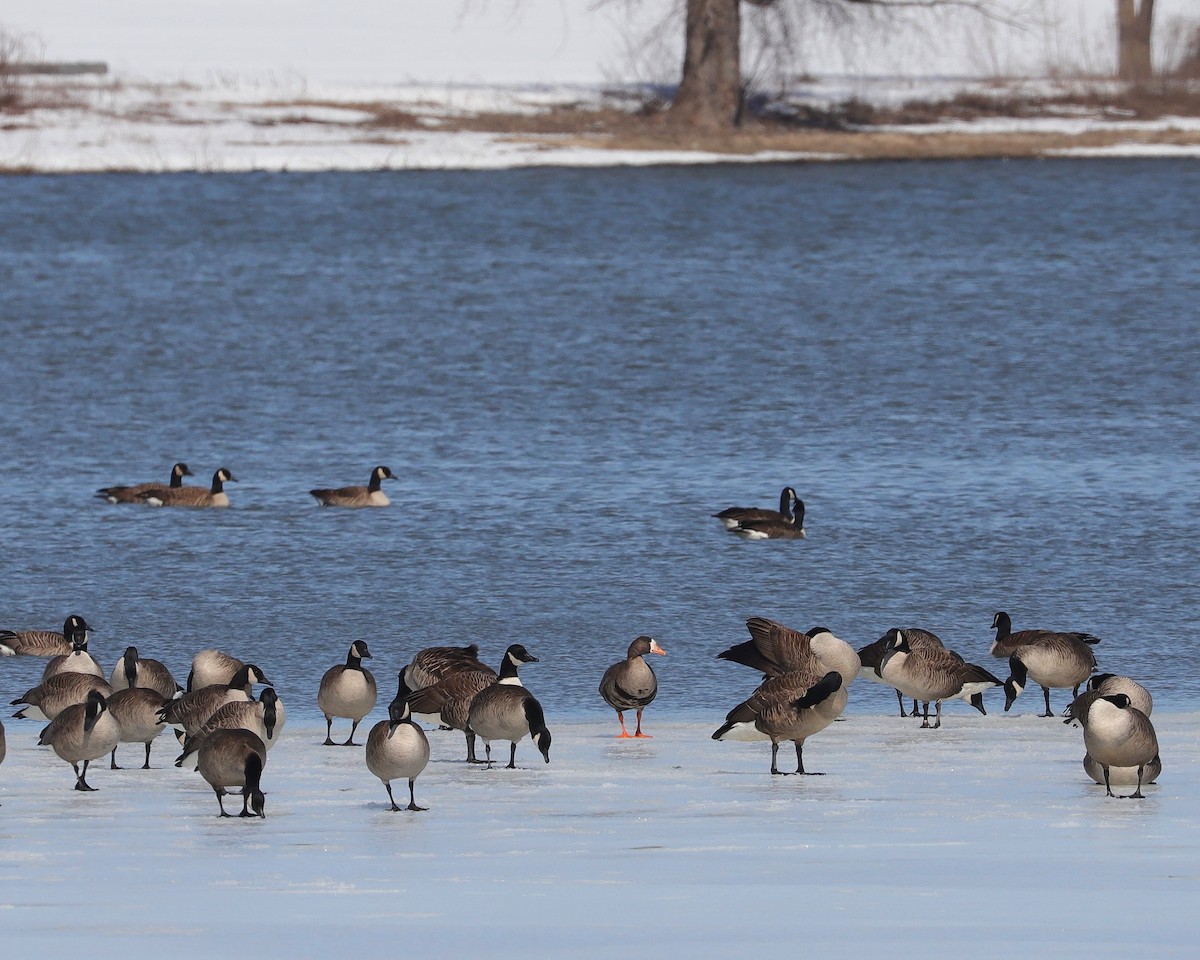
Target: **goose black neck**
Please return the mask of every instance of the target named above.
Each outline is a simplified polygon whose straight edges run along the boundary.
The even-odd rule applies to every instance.
[[[518,677],[518,665],[510,655],[506,653],[502,661],[499,673],[498,680],[512,679]]]
[[[135,649],[131,648],[125,652],[123,660],[123,669],[126,683],[129,688],[133,688],[137,686],[136,680],[137,676],[137,653]]]

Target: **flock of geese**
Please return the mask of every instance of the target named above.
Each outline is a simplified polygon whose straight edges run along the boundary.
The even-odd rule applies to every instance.
[[[1008,711],[1030,680],[1043,688],[1046,718],[1051,716],[1050,689],[1072,689],[1065,721],[1083,727],[1086,772],[1113,797],[1112,784],[1136,784],[1135,797],[1162,772],[1149,692],[1132,678],[1096,673],[1093,635],[1045,630],[1012,631],[1011,617],[1004,611],[994,614],[991,656],[1008,661],[1009,677],[1004,681],[946,647],[932,631],[918,628],[888,630],[879,640],[857,650],[822,626],[802,632],[759,616],[746,621],[749,638],[717,655],[763,676],[748,698],[730,709],[714,740],[765,740],[771,742],[771,774],[779,774],[778,749],[785,740],[794,743],[798,774],[805,774],[803,743],[842,716],[851,684],[859,677],[894,687],[901,716],[922,716],[921,728],[940,728],[942,701],[962,698],[984,714],[983,691],[1002,686]],[[278,740],[286,719],[284,706],[261,667],[212,648],[194,655],[185,686],[178,683],[167,667],[130,646],[108,676],[88,651],[89,626],[80,615],[68,616],[61,631],[0,630],[0,655],[48,658],[40,683],[13,701],[17,718],[49,721],[37,740],[74,768],[76,790],[89,791],[88,765],[108,755],[113,770],[120,743],[142,743],[148,769],[152,743],[170,725],[181,747],[175,766],[196,770],[212,788],[225,817],[224,797],[235,787],[241,792],[243,817],[266,817],[262,779],[269,751]],[[385,787],[392,809],[418,811],[414,783],[429,761],[430,747],[420,720],[465,733],[466,762],[492,764],[492,741],[510,743],[508,768],[515,768],[517,744],[528,736],[548,764],[552,739],[540,701],[520,682],[519,666],[538,660],[519,643],[508,647],[497,671],[480,660],[478,644],[422,648],[401,671],[386,719],[372,725],[365,742],[365,766]],[[377,683],[363,661],[373,659],[365,640],[351,643],[345,660],[324,672],[315,700],[327,723],[325,746],[334,746],[333,721],[350,720],[345,746],[358,746],[354,734],[378,702]],[[616,713],[622,738],[643,738],[643,712],[657,694],[657,677],[645,657],[667,653],[655,638],[642,635],[601,676],[597,692]],[[222,485],[235,479],[225,467],[217,470],[210,490],[181,485],[188,465],[177,463],[168,483],[106,487],[96,494],[111,502],[200,507],[227,506]],[[714,515],[726,529],[750,539],[803,539],[804,506],[790,486],[781,493],[779,511],[733,507]],[[386,506],[380,485],[392,472],[382,465],[373,469],[367,486],[309,491],[321,505],[348,507]],[[402,809],[393,796],[392,781],[408,780],[409,803]],[[636,712],[635,732],[627,731],[625,712]],[[5,758],[4,726],[0,723],[0,764]],[[476,739],[484,740],[485,759],[476,757]]]

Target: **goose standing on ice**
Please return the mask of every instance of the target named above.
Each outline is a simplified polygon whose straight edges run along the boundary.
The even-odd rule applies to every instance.
[[[467,670],[492,670],[478,659],[479,647],[475,642],[464,647],[436,646],[421,649],[413,657],[409,665],[404,668],[405,683],[412,690],[417,691],[433,685],[454,673]],[[414,713],[420,715],[422,711],[414,709]]]
[[[982,689],[1002,684],[997,677],[977,665],[966,663],[961,656],[943,647],[928,645],[914,648],[903,631],[894,628],[886,634],[888,641],[879,669],[879,675],[887,683],[895,687],[900,693],[924,704],[922,728],[940,728],[942,701],[982,693]],[[936,704],[936,721],[931,727],[928,717],[930,701]]]
[[[320,505],[349,508],[380,507],[386,506],[391,502],[381,489],[381,482],[385,479],[396,479],[389,467],[381,465],[375,467],[370,474],[368,486],[350,486],[333,489],[313,489],[308,492],[316,499]]]
[[[734,531],[740,522],[761,520],[792,523],[793,519],[793,505],[799,501],[795,488],[788,486],[781,491],[778,510],[750,507],[729,507],[714,515],[727,530]]]
[[[12,701],[11,705],[27,705],[13,715],[18,719],[53,720],[68,707],[86,702],[93,689],[106,697],[112,694],[111,687],[101,678],[92,674],[68,672],[56,674],[26,692],[19,698]]]
[[[146,688],[154,690],[167,699],[174,697],[181,689],[168,668],[158,660],[140,657],[137,646],[128,646],[122,658],[114,667],[109,679],[109,683],[114,692],[130,688]],[[227,682],[228,678],[220,682]]]
[[[119,743],[144,743],[145,757],[142,769],[150,769],[150,755],[153,742],[166,726],[161,714],[167,700],[160,692],[148,687],[130,687],[113,692],[108,699],[108,709],[120,726]],[[109,768],[114,770],[121,769],[116,763],[117,746],[113,747]]]
[[[359,723],[374,708],[377,698],[377,688],[374,676],[362,666],[362,660],[373,658],[365,641],[356,640],[349,648],[345,664],[335,666],[326,671],[320,682],[316,703],[327,721],[327,735],[324,745],[329,746],[335,745],[331,735],[332,719],[336,717],[352,719],[352,724],[349,737],[342,746],[356,746],[353,737]]]
[[[414,788],[415,780],[427,765],[430,757],[430,748],[425,733],[413,719],[408,699],[411,693],[400,672],[397,694],[389,706],[389,718],[376,723],[369,732],[365,752],[365,761],[369,771],[381,780],[385,786],[393,811],[401,810],[394,799],[391,783],[393,779],[407,778],[411,801],[406,809],[412,811],[422,811],[429,809],[415,804]]]
[[[468,717],[468,730],[482,738],[485,743],[486,765],[491,768],[491,740],[506,740],[511,742],[510,757],[507,769],[515,769],[515,755],[518,742],[529,734],[548,764],[550,762],[549,751],[552,738],[546,726],[543,708],[537,699],[519,683],[496,682],[477,694],[471,702]]]
[[[199,748],[197,767],[201,775],[212,787],[218,800],[221,817],[229,817],[223,806],[223,798],[231,787],[242,787],[243,807],[239,817],[265,817],[265,797],[261,788],[261,778],[266,762],[266,747],[258,736],[245,729],[221,729],[206,737]]]
[[[166,702],[161,712],[162,719],[168,724],[188,735],[194,735],[201,727],[220,707],[229,702],[245,702],[251,698],[247,691],[252,689],[252,684],[272,685],[256,664],[244,664],[226,684],[213,684],[189,692]]]
[[[89,693],[85,702],[71,705],[58,714],[40,734],[38,745],[49,745],[59,757],[72,765],[76,775],[75,790],[92,791],[96,789],[87,784],[86,775],[89,763],[111,753],[117,747],[121,732],[119,724],[108,709],[106,697],[96,689]]]
[[[179,462],[173,465],[168,483],[149,482],[133,485],[100,488],[94,496],[113,504],[124,503],[145,503],[141,495],[169,488],[178,488],[182,486],[182,477],[193,475],[186,463]]]
[[[1050,703],[1050,688],[1072,688],[1072,698],[1078,695],[1078,688],[1094,672],[1096,661],[1090,646],[1101,641],[1091,634],[1076,632],[1057,632],[1039,629],[1011,633],[1011,619],[1005,611],[995,613],[992,626],[997,630],[990,651],[992,656],[1009,659],[1011,676],[1005,683],[1006,699],[1005,712],[1009,710],[1030,678],[1043,688],[1045,703],[1044,717],[1054,716]]]
[[[246,665],[243,661],[225,652],[212,648],[207,648],[200,651],[193,656],[191,669],[187,678],[186,691],[191,692],[211,685],[226,684]]]
[[[1146,768],[1156,763],[1161,767],[1158,743],[1153,725],[1146,715],[1131,705],[1129,697],[1123,693],[1099,698],[1091,705],[1084,731],[1086,753],[1102,768],[1107,796],[1116,796],[1111,789],[1111,767],[1137,767],[1137,787],[1127,798],[1142,798],[1141,788],[1144,781]]]
[[[221,508],[228,507],[230,502],[228,496],[224,491],[223,486],[225,482],[237,482],[237,478],[226,468],[220,468],[214,473],[211,486],[207,489],[195,486],[184,486],[147,491],[140,494],[139,499],[152,506],[202,508]]]
[[[626,658],[610,666],[605,672],[600,683],[599,692],[603,698],[617,713],[620,729],[619,738],[643,738],[651,736],[643,733],[641,727],[643,711],[654,699],[657,693],[657,680],[653,670],[644,658],[648,654],[667,655],[665,651],[654,638],[642,634],[629,645]],[[636,710],[636,730],[632,735],[626,730],[623,714],[625,710]]]

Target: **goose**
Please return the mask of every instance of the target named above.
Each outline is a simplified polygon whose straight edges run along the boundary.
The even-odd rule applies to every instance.
[[[216,684],[226,684],[245,664],[242,660],[222,651],[212,648],[205,648],[194,655],[186,686],[188,692]]]
[[[804,769],[802,750],[805,740],[826,727],[841,715],[848,699],[841,674],[836,671],[828,671],[823,674],[804,669],[769,678],[762,683],[752,696],[727,714],[725,723],[712,734],[712,739],[746,741],[771,740],[771,775],[782,775],[776,763],[780,741],[792,740],[795,745],[797,760],[796,774],[820,775]]]
[[[509,645],[501,662],[499,674],[481,664],[481,669],[463,670],[453,673],[429,687],[413,692],[408,700],[414,714],[424,714],[452,729],[462,730],[466,736],[467,763],[483,763],[476,756],[475,747],[476,737],[468,723],[470,708],[475,696],[495,683],[522,686],[518,673],[520,664],[540,662],[538,658],[529,653],[521,643]]]
[[[1079,694],[1066,709],[1063,715],[1065,724],[1077,723],[1081,726],[1086,726],[1088,713],[1092,703],[1101,696],[1122,693],[1128,695],[1132,705],[1148,716],[1152,714],[1153,702],[1152,697],[1145,687],[1128,677],[1109,674],[1097,674],[1088,679],[1085,691]]]
[[[223,799],[230,787],[242,787],[243,807],[239,817],[265,817],[265,797],[261,789],[261,778],[266,761],[266,747],[258,736],[246,729],[220,729],[205,737],[199,748],[196,768],[213,789],[218,800],[221,818],[232,816],[224,810]]]
[[[747,540],[787,540],[806,539],[807,534],[804,526],[805,506],[802,500],[796,499],[792,519],[751,519],[739,520],[732,531]]]
[[[382,479],[397,479],[389,467],[381,465],[375,467],[371,472],[367,486],[350,486],[333,489],[313,489],[309,492],[321,506],[329,506],[354,508],[387,506],[390,502],[381,489]]]
[[[59,673],[84,673],[103,678],[105,672],[88,651],[88,630],[78,630],[71,636],[72,648],[71,653],[54,656],[47,662],[42,675],[43,680]]]
[[[417,652],[408,666],[404,669],[406,683],[411,690],[419,690],[435,684],[450,674],[463,670],[490,669],[478,659],[479,648],[477,644],[473,643],[464,647],[440,646],[428,647]]]
[[[1084,727],[1084,739],[1086,752],[1102,769],[1107,796],[1116,796],[1111,789],[1111,767],[1137,767],[1137,785],[1135,791],[1125,798],[1142,798],[1141,787],[1145,779],[1146,767],[1157,761],[1160,769],[1159,749],[1153,724],[1143,712],[1132,706],[1129,696],[1122,694],[1101,696],[1091,706],[1088,713],[1088,721]]]
[[[1046,711],[1039,716],[1049,717],[1054,715],[1050,707],[1050,688],[1072,688],[1072,698],[1078,695],[1078,688],[1095,669],[1096,662],[1090,646],[1100,642],[1094,635],[1078,632],[1068,633],[1045,630],[1028,630],[1012,633],[1010,615],[1002,611],[995,614],[992,625],[997,632],[990,649],[992,656],[1009,659],[1012,674],[1005,684],[1007,699],[1005,709],[1006,713],[1025,685],[1027,678],[1031,678],[1043,688]],[[1011,667],[1014,659],[1020,663],[1021,667]]]
[[[342,746],[356,746],[353,737],[359,723],[374,708],[377,698],[376,680],[371,672],[362,667],[362,659],[373,658],[365,641],[356,640],[349,648],[345,664],[332,667],[322,677],[317,695],[317,704],[327,720],[327,735],[324,745],[329,746],[335,745],[331,735],[332,719],[337,716],[352,719],[350,734]]]
[[[522,686],[518,684],[497,682],[477,694],[471,703],[468,715],[468,729],[484,740],[486,764],[491,769],[491,740],[506,740],[511,742],[510,757],[507,769],[515,769],[515,755],[518,742],[527,734],[534,740],[546,763],[550,762],[551,733],[546,727],[543,709],[538,700]]]
[[[879,668],[891,637],[889,631],[876,641],[858,650],[861,666],[859,676],[872,682],[888,686],[879,673]],[[919,628],[905,628],[903,632],[914,650],[929,646],[944,648],[944,644],[938,636],[932,632]],[[904,695],[897,689],[893,687],[896,692],[901,718],[911,715],[904,708]],[[977,699],[973,698],[971,704],[983,712],[982,697],[980,694]],[[911,716],[919,716],[919,703],[913,700]]]
[[[114,691],[108,698],[108,709],[120,726],[119,743],[143,743],[145,748],[145,758],[142,769],[150,769],[150,755],[153,742],[166,726],[160,712],[168,700],[159,692],[147,687],[132,687]],[[117,746],[113,747],[110,762],[110,770],[122,769],[116,763]]]
[[[1127,786],[1137,784],[1139,770],[1137,766],[1124,767],[1118,766],[1109,766],[1109,785]],[[1101,785],[1105,783],[1103,767],[1089,755],[1085,753],[1082,763],[1084,770],[1092,780]],[[1142,767],[1142,784],[1150,784],[1155,782],[1161,773],[1162,767],[1161,759],[1157,756]]]
[[[91,674],[68,672],[54,675],[26,692],[19,698],[12,701],[12,705],[27,705],[13,715],[18,719],[52,720],[68,707],[86,702],[91,691],[97,691],[107,698],[112,692],[110,686],[101,678]]]
[[[965,662],[961,656],[945,648],[930,645],[914,650],[903,631],[894,629],[887,633],[888,643],[879,667],[879,673],[882,679],[906,696],[924,703],[922,728],[940,729],[942,701],[971,695],[991,686],[1000,686],[1002,681],[981,667]],[[931,727],[928,716],[930,702],[936,703],[936,721]]]
[[[794,487],[786,486],[781,491],[778,510],[750,507],[729,507],[712,516],[718,519],[727,530],[735,530],[740,522],[750,520],[767,520],[793,522],[792,505],[799,501]]]
[[[254,684],[273,685],[255,664],[246,664],[225,684],[214,684],[184,694],[175,699],[166,702],[161,712],[161,717],[166,723],[188,735],[194,735],[216,710],[228,702],[245,702],[251,698],[247,691]]]
[[[747,666],[769,677],[802,669],[822,675],[832,669],[840,673],[847,688],[861,670],[861,662],[856,651],[825,627],[814,627],[806,634],[769,619],[755,616],[747,619],[746,624],[751,639],[731,647],[716,656],[721,659]]]
[[[0,764],[2,764],[6,756],[6,740],[4,726],[2,721],[0,721]]]
[[[430,747],[425,733],[413,719],[408,701],[410,693],[401,670],[399,674],[397,695],[389,706],[389,719],[377,722],[369,731],[365,752],[365,760],[368,770],[382,781],[386,789],[393,811],[401,810],[394,799],[391,783],[393,779],[407,778],[411,801],[406,808],[411,811],[423,811],[427,808],[416,805],[414,791],[415,780],[427,765],[430,757]]]
[[[175,762],[176,767],[195,769],[198,761],[198,752],[203,739],[219,729],[245,729],[258,735],[268,753],[277,742],[285,721],[283,706],[273,688],[265,688],[257,701],[236,701],[227,703],[217,709],[194,735],[186,737],[182,745],[182,752]]]
[[[167,700],[173,698],[181,689],[168,668],[158,660],[140,657],[137,646],[128,646],[122,658],[114,667],[108,681],[114,692],[130,688],[145,688],[154,690]]]
[[[223,483],[238,481],[227,468],[220,468],[214,473],[211,488],[184,486],[147,491],[139,495],[139,499],[153,506],[202,508],[221,508],[229,506],[229,499],[223,488]]]
[[[73,639],[81,633],[85,633],[92,629],[80,615],[70,615],[66,619],[62,633],[51,631],[5,631],[0,638],[0,655],[9,656],[30,656],[51,657],[69,655],[74,651]]]
[[[95,494],[96,498],[102,499],[112,504],[125,503],[140,503],[144,502],[141,495],[164,489],[181,487],[183,477],[193,475],[186,463],[178,462],[172,468],[169,483],[165,484],[153,482],[124,486],[112,486],[99,489]]]
[[[599,687],[599,693],[608,705],[616,711],[620,727],[618,738],[645,738],[651,736],[642,732],[641,725],[643,711],[654,699],[657,693],[657,680],[653,670],[643,657],[648,654],[667,655],[665,651],[654,638],[643,635],[636,638],[628,647],[626,658],[608,667],[602,677]],[[636,730],[632,735],[626,730],[623,714],[625,710],[636,710]]]
[[[76,775],[75,790],[92,791],[96,789],[86,783],[86,774],[89,763],[112,752],[119,742],[121,730],[118,722],[109,711],[106,698],[99,690],[91,690],[85,702],[71,705],[58,714],[40,733],[38,745],[49,745],[59,757],[72,765]]]

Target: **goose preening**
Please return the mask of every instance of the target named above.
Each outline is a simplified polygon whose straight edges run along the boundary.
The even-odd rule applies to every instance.
[[[244,664],[227,683],[210,685],[183,694],[177,698],[166,702],[161,712],[161,717],[166,723],[190,736],[195,735],[203,725],[220,707],[229,702],[247,702],[250,698],[249,691],[253,684],[272,685],[259,668],[253,664]]]
[[[843,679],[843,684],[848,688],[861,669],[861,662],[857,653],[849,644],[837,637],[825,626],[813,627],[806,634],[765,617],[747,618],[746,626],[751,638],[718,654],[718,658],[741,664],[770,677],[798,670],[807,670],[820,676],[829,671],[837,671]]]
[[[91,690],[84,703],[76,703],[64,709],[40,733],[38,745],[49,745],[59,757],[72,765],[76,775],[75,790],[92,791],[96,789],[87,784],[86,775],[89,763],[114,751],[120,739],[121,731],[119,724],[108,709],[106,697],[99,690]]]
[[[91,674],[68,672],[53,675],[11,702],[12,705],[25,705],[22,709],[14,713],[14,717],[22,719],[53,720],[68,707],[86,702],[91,692],[96,690],[106,697],[112,694],[111,687],[100,677]]]
[[[1090,634],[1078,632],[1058,632],[1040,629],[1011,632],[1011,620],[1006,612],[996,612],[993,620],[996,636],[990,648],[992,656],[1009,659],[1011,674],[1005,684],[1007,713],[1029,678],[1043,687],[1046,711],[1040,716],[1049,717],[1054,715],[1050,705],[1050,688],[1072,688],[1072,698],[1078,695],[1078,688],[1096,668],[1096,661],[1090,646],[1100,642],[1098,638]]]
[[[473,643],[463,647],[437,646],[423,648],[415,654],[409,665],[404,668],[405,682],[411,690],[419,690],[437,683],[451,674],[465,670],[491,670],[478,659],[479,649],[478,644]],[[413,710],[420,716],[421,711]]]
[[[770,773],[780,775],[777,763],[778,745],[785,740],[794,741],[797,760],[796,774],[815,774],[804,769],[802,748],[807,738],[822,730],[840,716],[847,702],[847,693],[841,674],[833,670],[820,674],[815,671],[804,669],[767,678],[750,698],[732,709],[727,715],[725,723],[712,734],[713,740],[769,740],[772,744]]]
[[[468,730],[485,740],[485,763],[491,768],[491,740],[505,740],[511,742],[510,759],[506,769],[515,769],[515,755],[518,742],[529,734],[548,764],[550,761],[549,751],[552,737],[546,726],[543,709],[538,700],[520,684],[496,682],[477,694],[471,703],[468,715]]]
[[[62,633],[41,630],[23,631],[3,631],[0,635],[0,656],[28,656],[51,657],[70,655],[74,650],[74,640],[81,635],[85,637],[91,628],[81,616],[71,615],[66,618]]]
[[[760,519],[749,518],[737,521],[731,531],[747,540],[789,540],[806,539],[807,534],[804,527],[805,507],[803,500],[796,499],[794,506],[792,517],[775,519],[770,518]]]
[[[1094,675],[1088,679],[1086,689],[1076,697],[1063,713],[1065,724],[1077,723],[1081,726],[1086,726],[1088,714],[1091,704],[1101,696],[1119,694],[1124,694],[1130,697],[1131,705],[1150,717],[1153,707],[1153,699],[1144,686],[1128,677],[1105,673]]]
[[[740,522],[761,520],[793,522],[793,505],[799,501],[795,488],[788,486],[781,491],[778,510],[752,507],[729,507],[712,516],[718,519],[727,530],[735,530]]]
[[[352,724],[348,738],[341,746],[357,746],[352,739],[360,722],[374,708],[377,698],[377,688],[374,676],[362,666],[362,660],[372,658],[365,640],[356,640],[350,645],[345,664],[332,667],[323,674],[317,695],[317,704],[327,721],[327,735],[324,745],[329,746],[335,745],[331,735],[332,721],[334,717],[351,719]]]
[[[1145,780],[1146,768],[1157,762],[1160,770],[1159,748],[1153,724],[1144,713],[1131,705],[1130,698],[1123,693],[1101,697],[1091,704],[1084,730],[1085,753],[1101,766],[1107,796],[1116,796],[1111,789],[1111,767],[1137,767],[1137,787],[1127,798],[1142,798],[1141,787]]]
[[[178,462],[172,468],[168,483],[150,482],[124,486],[112,486],[99,489],[94,496],[113,504],[124,503],[145,503],[141,495],[165,489],[182,487],[182,477],[193,475],[186,463]]]
[[[153,506],[203,508],[221,508],[229,506],[229,499],[223,488],[224,483],[238,481],[227,468],[220,468],[214,474],[210,488],[191,486],[171,487],[143,492],[138,496],[142,501]]]
[[[227,684],[237,672],[246,665],[243,661],[225,652],[212,648],[206,648],[193,655],[191,670],[187,679],[186,690],[189,692],[218,684]]]
[[[43,670],[42,679],[44,680],[58,673],[84,673],[104,678],[104,670],[88,651],[88,628],[73,631],[71,637],[72,648],[71,653],[54,656],[47,662]]]
[[[265,797],[261,789],[261,778],[266,761],[266,747],[258,736],[246,729],[220,729],[205,737],[198,751],[197,768],[201,775],[212,787],[218,800],[221,818],[232,816],[224,810],[223,799],[230,787],[241,787],[243,806],[240,817],[265,817]]]
[[[150,755],[153,742],[166,726],[160,714],[167,700],[159,691],[146,687],[129,687],[113,692],[108,698],[108,710],[120,726],[119,743],[144,743],[145,757],[142,769],[150,769]],[[120,769],[116,762],[117,747],[115,745],[111,753],[110,768],[114,770]]]
[[[879,669],[891,638],[890,631],[876,641],[858,650],[861,666],[859,676],[875,683],[890,686],[880,675]],[[944,644],[938,636],[930,631],[919,628],[907,628],[902,631],[913,649],[928,647],[944,648]],[[911,715],[905,710],[903,693],[893,686],[897,696],[901,718]],[[971,704],[984,713],[981,694],[970,700]],[[913,700],[911,716],[918,716],[920,711],[918,702]]]
[[[371,472],[367,486],[350,486],[333,489],[313,489],[308,492],[323,506],[354,508],[387,506],[390,501],[381,488],[381,482],[385,479],[397,479],[389,467],[381,465],[375,467]]]
[[[285,721],[283,705],[273,688],[267,687],[262,692],[258,700],[228,702],[218,708],[193,735],[186,737],[181,746],[181,752],[174,765],[181,768],[196,769],[199,751],[205,737],[220,729],[245,729],[259,737],[268,753],[277,742]]]
[[[981,698],[978,707],[982,711],[982,690],[1001,685],[1001,681],[982,667],[965,662],[961,656],[941,646],[929,644],[914,648],[903,630],[894,629],[885,634],[887,645],[879,667],[879,675],[887,683],[895,687],[900,693],[924,704],[922,728],[938,729],[941,724],[941,707],[943,700],[960,698],[969,699],[977,694]],[[936,704],[936,722],[930,726],[928,715],[930,701]]]
[[[154,690],[166,699],[171,699],[181,689],[168,668],[158,660],[140,657],[137,646],[128,646],[120,661],[115,665],[109,679],[109,683],[114,692],[131,688],[146,688]]]
[[[376,723],[369,732],[365,752],[365,761],[369,771],[381,780],[386,789],[393,811],[401,810],[394,800],[391,781],[395,779],[407,779],[411,801],[406,808],[411,811],[422,811],[427,809],[416,804],[414,790],[415,780],[427,765],[430,755],[430,747],[425,733],[413,719],[408,699],[411,693],[404,680],[404,673],[400,671],[397,694],[389,706],[389,718]]]
[[[654,700],[657,693],[657,681],[654,671],[644,658],[648,654],[667,655],[665,651],[654,638],[644,635],[636,638],[628,648],[626,658],[612,665],[605,671],[599,686],[599,694],[616,711],[620,727],[618,738],[650,737],[641,730],[643,710]],[[636,730],[632,735],[626,729],[623,714],[625,710],[636,710]]]

